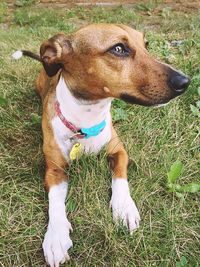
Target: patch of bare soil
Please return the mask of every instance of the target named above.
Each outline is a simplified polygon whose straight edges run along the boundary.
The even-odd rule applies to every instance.
[[[53,7],[57,8],[62,7],[71,8],[75,6],[114,6],[123,5],[127,6],[142,3],[147,3],[150,1],[146,0],[142,1],[134,0],[130,1],[130,0],[117,1],[109,0],[94,1],[90,0],[83,1],[85,0],[70,1],[62,0],[36,0],[34,5],[43,6]],[[200,1],[198,0],[189,1],[187,0],[174,0],[176,1],[170,0],[165,0],[158,6],[168,6],[176,10],[183,11],[187,11],[191,10],[198,9],[200,8]],[[14,9],[16,0],[7,0],[8,7],[12,9],[13,7]]]
[[[57,8],[62,7],[71,8],[77,6],[98,6],[109,7],[122,5],[125,6],[130,6],[136,4],[147,3],[150,1],[142,1],[134,0],[130,1],[126,0],[122,1],[111,1],[113,0],[108,1],[104,0],[100,1],[80,1],[82,0],[77,1],[53,0],[42,0],[38,2],[37,1],[37,5],[42,6],[52,7],[52,5]],[[196,10],[200,8],[200,1],[198,0],[191,1],[183,0],[175,1],[171,0],[167,0],[158,6],[162,9],[164,7],[170,7],[174,10],[186,12],[194,12],[194,10]]]

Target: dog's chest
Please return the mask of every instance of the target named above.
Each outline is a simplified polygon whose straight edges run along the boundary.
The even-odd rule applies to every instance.
[[[106,125],[102,132],[97,136],[88,138],[88,139],[85,138],[81,139],[77,138],[73,138],[73,134],[62,122],[59,117],[55,117],[52,121],[52,125],[55,139],[64,157],[69,161],[70,159],[69,155],[71,151],[73,146],[75,143],[79,143],[83,145],[84,152],[87,153],[98,153],[104,145],[108,143],[110,141],[111,137],[111,117],[109,116],[106,120]]]
[[[98,153],[103,146],[110,141],[111,137],[111,116],[110,111],[111,99],[106,99],[102,100],[97,103],[82,104],[78,103],[67,89],[66,85],[63,79],[61,78],[57,86],[56,91],[56,97],[60,104],[61,111],[64,117],[69,121],[79,128],[85,127],[88,128],[98,124],[104,120],[105,120],[106,124],[105,128],[96,136],[91,137],[87,139],[87,138],[80,139],[73,136],[73,132],[64,124],[58,116],[54,117],[51,122],[54,134],[54,137],[64,157],[69,161],[70,159],[69,155],[75,143],[79,143],[82,144],[85,153]]]

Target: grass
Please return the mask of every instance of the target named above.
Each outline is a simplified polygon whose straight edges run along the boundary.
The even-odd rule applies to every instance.
[[[193,78],[191,86],[185,94],[166,107],[159,109],[153,109],[129,105],[117,100],[114,101],[112,111],[116,127],[124,143],[132,162],[129,168],[129,179],[132,195],[136,202],[142,218],[140,229],[131,237],[124,228],[118,228],[113,225],[109,208],[111,175],[107,164],[105,152],[103,150],[98,158],[94,155],[82,157],[78,162],[74,162],[67,171],[71,178],[67,205],[69,213],[69,217],[74,229],[72,236],[74,247],[70,251],[71,261],[65,266],[128,266],[132,267],[175,266],[186,260],[188,266],[195,267],[200,266],[199,237],[199,194],[186,194],[184,200],[169,192],[166,187],[167,173],[171,165],[178,159],[184,164],[184,171],[179,183],[199,182],[200,172],[200,137],[199,118],[194,115],[190,109],[190,104],[195,105],[199,97],[196,89],[200,86],[200,70],[199,66],[200,50],[199,40],[200,36],[199,24],[200,13],[195,9],[187,13],[159,3],[135,4],[128,8],[122,7],[104,8],[100,7],[88,8],[78,7],[71,9],[48,9],[34,5],[28,8],[23,0],[21,5],[16,7],[10,19],[8,31],[0,30],[0,65],[0,96],[8,101],[0,109],[0,144],[1,148],[0,161],[0,197],[0,227],[1,231],[0,248],[0,265],[6,267],[32,266],[37,267],[45,266],[41,245],[46,230],[48,205],[47,196],[43,189],[44,163],[42,151],[42,132],[37,115],[41,115],[41,102],[34,90],[35,79],[41,66],[29,59],[25,58],[17,62],[12,61],[10,57],[11,53],[21,48],[37,52],[42,41],[59,31],[71,32],[80,26],[92,22],[116,22],[125,23],[145,32],[150,44],[150,52],[164,61],[174,65]],[[5,3],[0,4],[0,22],[4,21],[8,11]],[[172,40],[184,40],[179,46],[172,46]],[[29,1],[30,5],[35,1]]]
[[[6,15],[7,9],[6,11],[7,8],[5,3],[0,3],[0,23],[4,21]]]

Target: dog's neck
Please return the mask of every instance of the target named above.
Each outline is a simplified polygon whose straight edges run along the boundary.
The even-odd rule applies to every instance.
[[[66,119],[75,125],[75,126],[80,128],[85,127],[91,127],[100,123],[109,116],[110,116],[110,109],[112,98],[100,99],[102,100],[94,101],[90,101],[80,100],[74,97],[67,85],[63,77],[61,75],[58,84],[56,88],[56,97],[58,101],[60,104],[60,108],[63,115]]]

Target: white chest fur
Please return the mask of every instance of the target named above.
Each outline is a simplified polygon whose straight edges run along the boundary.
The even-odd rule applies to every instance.
[[[56,95],[57,99],[60,104],[61,111],[65,118],[79,128],[83,127],[87,128],[91,127],[100,123],[105,119],[106,125],[102,132],[98,135],[94,137],[87,138],[81,139],[70,139],[74,133],[66,127],[57,115],[52,120],[52,125],[56,141],[60,148],[62,153],[67,160],[69,160],[69,154],[72,148],[73,144],[77,142],[81,143],[84,147],[84,152],[89,153],[93,152],[95,153],[99,152],[104,145],[110,141],[111,137],[111,119],[110,108],[112,99],[110,98],[105,99],[94,102],[79,101],[72,95],[65,82],[62,75],[56,88]]]

